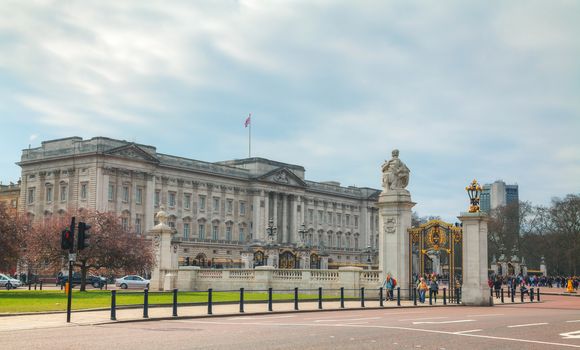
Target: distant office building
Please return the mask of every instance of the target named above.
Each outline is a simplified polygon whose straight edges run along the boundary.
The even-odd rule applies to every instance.
[[[480,206],[482,212],[489,212],[497,207],[504,206],[510,203],[519,202],[519,193],[517,184],[510,185],[506,185],[506,183],[500,180],[498,180],[491,184],[485,184],[481,195]]]
[[[4,185],[0,183],[0,203],[3,203],[7,210],[10,215],[17,215],[18,200],[20,195],[20,180],[16,184],[11,182],[9,185]]]

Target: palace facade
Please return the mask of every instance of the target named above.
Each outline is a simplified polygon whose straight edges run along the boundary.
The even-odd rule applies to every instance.
[[[114,212],[120,216],[123,225],[143,235],[156,224],[154,214],[163,207],[168,215],[168,225],[176,229],[176,239],[180,240],[180,263],[231,267],[240,265],[240,254],[253,244],[270,240],[268,227],[276,227],[275,242],[283,249],[307,245],[328,255],[330,268],[345,265],[367,265],[378,245],[378,212],[377,201],[380,190],[370,188],[344,187],[337,182],[316,182],[305,179],[305,169],[301,166],[260,158],[253,158],[216,162],[212,163],[158,153],[154,146],[101,137],[84,140],[80,136],[41,142],[41,147],[23,150],[21,160],[18,164],[22,170],[20,197],[18,201],[18,212],[35,220],[85,209]]]

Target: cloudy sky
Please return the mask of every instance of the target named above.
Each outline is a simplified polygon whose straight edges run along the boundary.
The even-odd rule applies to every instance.
[[[18,181],[20,169],[16,164],[23,148],[39,146],[42,140],[73,136],[108,136],[156,146],[159,152],[207,161],[216,161],[247,157],[248,130],[242,126],[248,113],[252,113],[252,155],[305,166],[307,179],[318,181],[335,180],[344,184],[380,188],[380,165],[396,147],[412,173],[409,187],[419,215],[439,215],[449,220],[468,207],[464,187],[473,177],[486,184],[497,179],[519,184],[520,198],[538,204],[548,204],[551,197],[580,192],[580,2],[574,1],[172,1],[36,1],[4,0],[0,6],[0,149],[0,181]]]

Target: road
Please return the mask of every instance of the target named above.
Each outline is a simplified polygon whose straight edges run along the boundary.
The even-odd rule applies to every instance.
[[[111,347],[129,349],[330,349],[540,349],[580,348],[580,297],[545,296],[541,304],[500,305],[493,307],[449,307],[427,308],[356,310],[220,317],[78,326],[66,326],[49,329],[26,330],[0,333],[3,348],[36,349],[76,349],[86,346]]]

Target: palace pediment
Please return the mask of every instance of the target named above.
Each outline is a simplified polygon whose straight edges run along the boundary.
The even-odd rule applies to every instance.
[[[103,154],[109,155],[126,158],[130,159],[155,163],[159,163],[159,159],[158,159],[135,144],[131,142],[131,144],[126,145],[108,150]]]
[[[271,171],[256,178],[256,180],[272,183],[280,185],[284,185],[296,187],[306,187],[306,183],[300,178],[287,168],[283,167],[282,168],[278,168]]]

